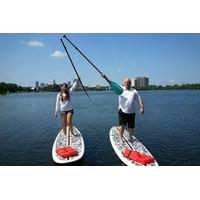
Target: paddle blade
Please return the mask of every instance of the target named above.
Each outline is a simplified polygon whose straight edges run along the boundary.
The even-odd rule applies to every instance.
[[[112,90],[118,95],[122,94],[123,92],[122,86],[121,88],[117,83],[110,81],[110,85]]]

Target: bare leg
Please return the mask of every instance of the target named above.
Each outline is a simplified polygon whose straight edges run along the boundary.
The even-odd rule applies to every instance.
[[[73,114],[72,113],[68,113],[67,116],[67,123],[69,127],[69,132],[73,133],[71,134],[74,135],[73,130],[72,120]]]
[[[67,116],[68,115],[64,114],[62,116],[62,125],[64,136],[67,137],[66,127],[67,125]]]
[[[132,139],[133,133],[133,128],[128,128],[129,136],[129,141],[132,142],[133,142],[133,137]]]
[[[125,125],[120,125],[119,128],[120,137],[120,141],[123,145],[123,136],[125,128]]]

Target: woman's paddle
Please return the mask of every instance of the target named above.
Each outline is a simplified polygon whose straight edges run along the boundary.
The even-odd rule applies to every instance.
[[[84,87],[81,80],[79,75],[72,60],[66,47],[62,39],[63,38],[60,39],[62,44],[64,48],[71,63],[76,74],[83,89],[85,93],[88,97],[90,101],[91,101],[90,97]]]
[[[106,76],[106,75],[101,72],[88,58],[83,54],[81,50],[72,43],[66,36],[65,34],[63,37],[64,38],[79,52],[92,66],[101,74],[101,75],[109,84],[112,90],[118,95],[120,95],[123,91],[122,87],[116,83],[112,81],[109,80]]]

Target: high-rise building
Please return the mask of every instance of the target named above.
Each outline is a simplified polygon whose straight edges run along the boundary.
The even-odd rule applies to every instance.
[[[36,81],[35,84],[35,90],[38,91],[39,91],[39,81]]]
[[[56,82],[54,78],[53,81],[53,85],[56,85]]]
[[[136,87],[137,85],[137,78],[131,78],[131,83],[132,87]]]
[[[136,77],[131,79],[132,85],[133,87],[140,88],[147,88],[149,85],[149,78],[145,77]]]

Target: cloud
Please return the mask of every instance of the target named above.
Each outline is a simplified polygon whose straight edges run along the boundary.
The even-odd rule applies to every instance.
[[[44,43],[41,42],[37,40],[32,40],[26,43],[26,44],[31,47],[44,47]]]
[[[66,56],[65,53],[64,53],[60,51],[57,50],[55,51],[49,56],[57,58],[62,58]]]

